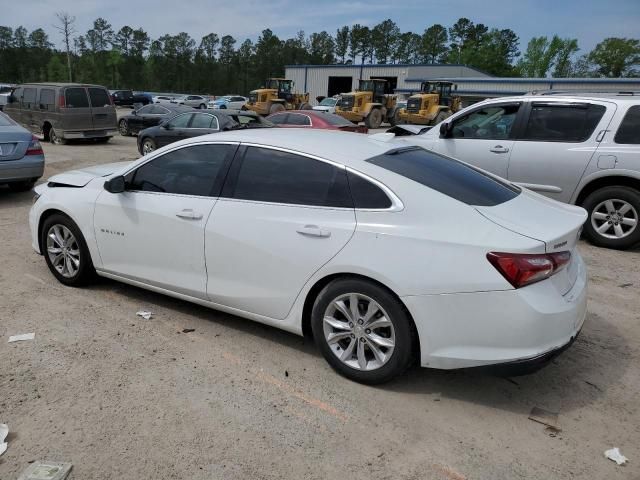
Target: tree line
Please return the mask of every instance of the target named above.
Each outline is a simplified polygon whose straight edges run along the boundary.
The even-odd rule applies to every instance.
[[[421,33],[403,32],[390,18],[372,27],[358,24],[338,28],[333,35],[326,31],[307,35],[301,30],[293,38],[281,39],[270,29],[263,30],[255,42],[247,39],[240,43],[232,36],[209,33],[197,41],[185,32],[152,39],[145,30],[125,25],[116,31],[106,19],[98,18],[87,32],[76,36],[75,18],[61,11],[55,28],[60,32],[63,48],[57,49],[43,28],[29,32],[23,27],[0,26],[0,81],[11,83],[42,81],[71,81],[101,84],[113,88],[131,88],[136,90],[194,92],[217,94],[232,92],[245,93],[261,85],[268,76],[283,76],[286,64],[430,64],[441,63],[470,65],[495,76],[560,77],[626,77],[639,75],[640,43],[638,39],[606,38],[591,51],[581,55],[577,39],[545,36],[531,38],[524,51],[520,51],[519,38],[513,30],[494,28],[462,18],[449,27],[438,24],[431,25]]]

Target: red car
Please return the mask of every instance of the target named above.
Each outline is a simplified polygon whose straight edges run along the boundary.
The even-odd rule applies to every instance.
[[[359,133],[369,133],[366,126],[356,125],[340,116],[335,114],[318,111],[308,110],[297,110],[295,111],[283,111],[272,114],[265,118],[269,121],[279,127],[306,128],[323,129],[349,131]]]

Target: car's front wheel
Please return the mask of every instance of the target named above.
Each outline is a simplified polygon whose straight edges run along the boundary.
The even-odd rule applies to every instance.
[[[312,312],[312,329],[315,340],[323,355],[330,365],[341,374],[355,381],[368,384],[376,384],[388,381],[404,372],[410,364],[413,358],[414,336],[412,321],[398,299],[386,289],[372,282],[363,280],[346,278],[333,281],[324,288],[315,300]]]
[[[76,287],[88,284],[94,278],[95,272],[85,240],[79,228],[69,217],[59,214],[54,214],[46,219],[43,225],[41,244],[46,263],[53,275],[63,284]]]
[[[121,119],[118,124],[119,128],[119,133],[123,136],[129,136],[131,133],[128,125],[128,121],[125,119]]]
[[[584,227],[585,236],[595,245],[614,249],[627,249],[640,242],[640,228],[638,224],[640,220],[640,192],[634,188],[623,186],[611,186],[599,189],[589,194],[582,204],[588,213],[588,219]]]
[[[142,143],[142,155],[146,155],[154,151],[157,147],[156,142],[151,138],[145,138]]]

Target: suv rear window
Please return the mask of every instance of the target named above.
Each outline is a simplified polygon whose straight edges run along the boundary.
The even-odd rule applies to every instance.
[[[533,103],[527,125],[522,140],[527,140],[557,142],[583,142],[590,137],[606,110],[605,106],[592,104]]]
[[[108,94],[105,89],[99,88],[88,88],[91,105],[94,107],[99,107],[110,106],[111,102]]]
[[[498,180],[460,161],[431,152],[418,147],[405,147],[392,150],[384,154],[369,159],[366,161],[414,181],[464,203],[477,206],[495,206],[511,200],[520,194],[520,189],[510,184]]]
[[[619,127],[614,139],[615,143],[622,144],[640,144],[640,105],[636,105],[629,108]]]
[[[85,89],[81,87],[75,87],[73,88],[67,88],[65,92],[65,104],[67,108],[80,108],[89,107],[88,97],[87,97]]]

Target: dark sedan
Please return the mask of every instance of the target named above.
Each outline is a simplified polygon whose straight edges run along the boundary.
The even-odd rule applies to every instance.
[[[156,149],[177,141],[189,138],[222,131],[244,128],[269,127],[270,123],[262,119],[252,112],[228,111],[229,110],[200,112],[188,107],[186,112],[181,112],[167,119],[160,125],[148,128],[140,132],[138,136],[138,149],[141,154],[146,155]]]
[[[130,114],[123,116],[119,121],[118,125],[120,134],[124,136],[135,135],[147,128],[158,125],[167,119],[175,116],[180,113],[191,112],[195,111],[192,107],[188,107],[175,105],[166,105],[152,104],[143,107],[137,110],[133,110]]]
[[[128,106],[132,107],[137,104],[146,105],[152,103],[152,99],[151,95],[143,92],[134,92],[131,90],[114,90],[110,92],[114,105],[119,106]]]

